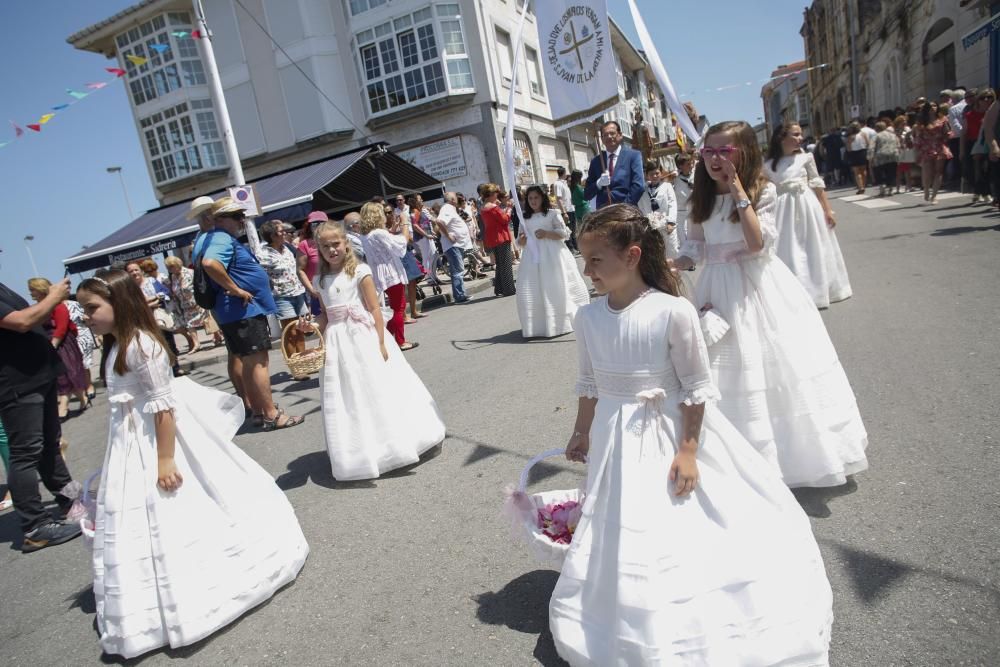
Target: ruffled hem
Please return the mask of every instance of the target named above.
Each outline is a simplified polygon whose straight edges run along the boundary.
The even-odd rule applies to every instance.
[[[596,399],[598,398],[598,388],[596,383],[577,382],[575,386],[575,393],[578,397]]]
[[[143,414],[154,414],[162,412],[172,412],[177,408],[177,403],[173,396],[164,396],[157,398],[152,398],[145,402],[142,408]]]
[[[711,383],[707,383],[693,387],[680,390],[679,398],[682,404],[689,406],[705,404],[711,401],[716,401],[721,399],[721,394],[715,385]]]

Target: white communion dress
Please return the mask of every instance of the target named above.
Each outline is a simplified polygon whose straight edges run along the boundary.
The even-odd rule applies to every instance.
[[[704,259],[695,291],[695,305],[700,308],[708,303],[731,326],[722,338],[708,348],[715,383],[723,395],[718,407],[763,455],[778,464],[787,486],[825,487],[845,484],[847,476],[866,469],[867,434],[852,390],[822,320],[810,296],[787,267],[774,257],[775,230],[774,217],[776,196],[774,184],[767,184],[756,209],[764,241],[764,249],[756,254],[747,251],[742,225],[728,219],[734,205],[731,195],[718,196],[712,216],[701,224],[691,223],[683,254],[695,260]]]
[[[777,473],[711,403],[719,394],[713,382],[697,313],[688,300],[651,290],[621,311],[612,310],[604,297],[581,309],[575,322],[580,365],[576,394],[598,398],[589,437],[586,492],[582,513],[550,602],[550,626],[558,653],[573,666],[595,666],[800,667],[826,665],[832,619],[832,594],[809,521]],[[679,499],[668,474],[682,433],[681,404],[706,406],[696,458],[700,479],[693,493]]]
[[[150,335],[143,333],[127,347],[128,371],[119,377],[113,368],[119,347],[113,347],[105,365],[111,416],[109,438],[97,499],[92,560],[100,645],[105,652],[130,658],[163,646],[180,647],[201,640],[267,599],[296,577],[310,552],[290,503],[269,474],[231,441],[245,417],[242,400],[183,378],[173,379],[167,353]],[[174,461],[183,481],[178,490],[169,493],[158,488],[158,460],[154,414],[172,409],[176,424]]]
[[[527,218],[521,225],[521,233],[529,237],[522,254],[517,277],[517,291],[516,300],[523,338],[561,336],[573,331],[573,320],[578,308],[590,302],[589,292],[572,254],[563,242],[571,235],[556,209],[551,209],[545,214],[537,213]],[[561,239],[538,239],[533,235],[539,230],[558,233]]]
[[[373,318],[363,304],[359,287],[362,279],[372,275],[369,265],[359,264],[353,277],[344,272],[315,277],[314,283],[319,291],[328,321],[325,333],[326,359],[320,378],[322,409],[326,443],[334,477],[340,481],[371,479],[391,470],[418,462],[421,454],[444,440],[446,430],[436,403],[409,364],[389,333],[384,334],[389,360],[383,360]]]
[[[824,308],[835,302],[843,301],[853,295],[845,263],[835,231],[827,225],[821,203],[811,188],[825,188],[825,182],[818,172],[813,156],[808,153],[799,153],[779,159],[776,170],[771,170],[772,160],[765,160],[764,175],[776,185],[777,201],[775,217],[777,232],[775,253],[795,275],[812,298],[817,307]]]

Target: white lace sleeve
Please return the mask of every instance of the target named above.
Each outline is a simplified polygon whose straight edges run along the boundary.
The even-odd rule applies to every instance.
[[[583,319],[585,311],[589,306],[585,306],[577,311],[574,323],[574,329],[577,341],[578,361],[578,376],[574,391],[578,397],[593,398],[598,398],[598,390],[595,379],[592,363],[587,344]]]
[[[810,188],[821,189],[825,189],[825,180],[820,176],[813,154],[806,153],[805,166],[808,178],[808,184]]]
[[[776,210],[777,201],[776,186],[772,183],[768,182],[765,186],[755,207],[755,212],[758,218],[763,242],[763,248],[762,252],[773,253],[777,241]]]
[[[126,358],[129,373],[134,375],[142,391],[134,400],[142,404],[142,412],[150,414],[173,410],[176,406],[171,386],[172,372],[168,353],[153,337],[145,333],[140,333],[139,338],[130,343]]]
[[[552,231],[561,236],[562,240],[570,238],[571,233],[570,231],[564,222],[562,217],[556,209],[550,209],[550,219],[549,221]]]
[[[669,356],[681,385],[680,402],[686,405],[702,404],[712,400],[718,400],[721,396],[712,379],[706,346],[703,337],[697,312],[692,304],[685,299],[678,299],[676,308],[671,311],[668,334],[668,346]]]
[[[704,234],[704,230],[701,224],[696,223],[692,223],[686,220],[686,237],[681,241],[680,250],[680,255],[688,257],[696,264],[700,263],[704,257],[704,249],[705,245]]]

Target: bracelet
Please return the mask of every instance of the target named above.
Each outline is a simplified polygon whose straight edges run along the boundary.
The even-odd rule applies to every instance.
[[[584,436],[585,434],[578,431],[574,431],[572,435],[572,437],[580,436]]]

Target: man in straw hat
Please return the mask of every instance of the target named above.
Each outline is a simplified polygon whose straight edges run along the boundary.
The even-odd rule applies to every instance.
[[[196,237],[204,233],[212,230],[215,226],[215,220],[210,211],[215,201],[209,196],[200,196],[191,201],[189,210],[185,217],[190,221],[196,220],[199,225],[199,233]],[[210,310],[205,312],[204,327],[206,333],[212,336],[214,344],[217,347],[223,343],[221,331]]]
[[[214,219],[214,228],[199,235],[195,242],[193,256],[217,288],[216,301],[212,311],[223,332],[229,356],[229,375],[237,391],[253,414],[255,422],[269,430],[288,428],[303,423],[304,417],[288,415],[273,402],[269,369],[270,334],[267,316],[276,312],[268,276],[257,260],[236,238],[245,222],[245,211],[229,197],[222,197],[211,206],[210,214]]]

